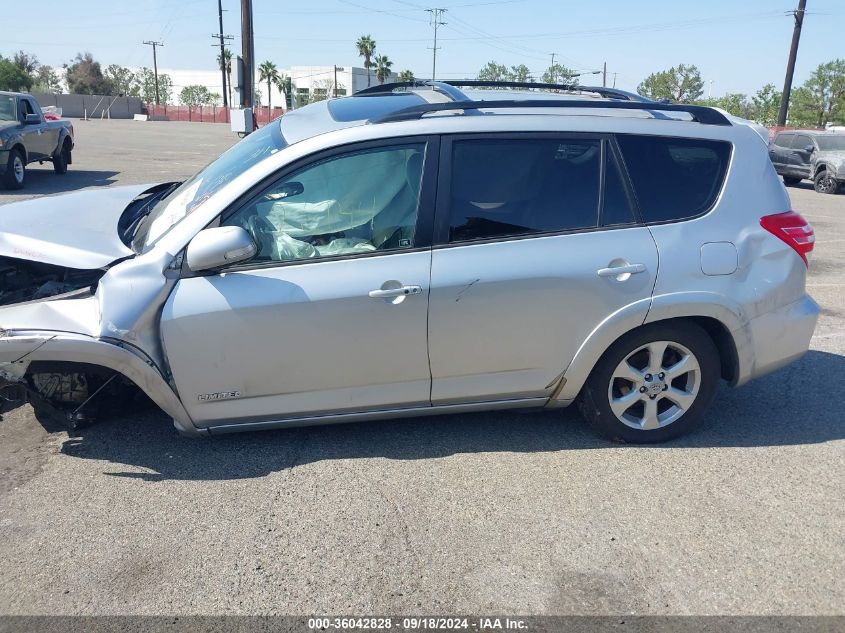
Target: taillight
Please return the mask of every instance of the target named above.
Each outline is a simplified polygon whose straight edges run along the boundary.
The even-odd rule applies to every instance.
[[[794,249],[809,266],[807,254],[813,250],[815,239],[814,231],[812,227],[799,213],[792,211],[765,216],[760,221],[761,226]]]

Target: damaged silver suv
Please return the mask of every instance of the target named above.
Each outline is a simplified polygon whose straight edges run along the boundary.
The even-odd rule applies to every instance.
[[[807,351],[819,309],[805,291],[806,263],[814,241],[812,228],[791,207],[759,135],[748,125],[708,108],[657,103],[611,89],[555,86],[553,94],[518,84],[497,84],[493,90],[463,90],[446,83],[388,85],[296,110],[255,132],[187,181],[82,192],[16,203],[0,208],[0,371],[5,382],[24,386],[37,410],[60,412],[71,421],[104,415],[103,403],[139,389],[174,419],[177,429],[191,435],[390,417],[517,407],[563,407],[575,402],[601,435],[629,442],[656,442],[682,434],[697,425],[722,378],[735,386],[783,366]]]

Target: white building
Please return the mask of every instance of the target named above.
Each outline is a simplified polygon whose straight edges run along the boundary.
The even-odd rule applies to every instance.
[[[290,77],[292,88],[295,98],[294,107],[301,107],[315,98],[333,97],[336,83],[337,87],[337,96],[349,95],[368,87],[368,73],[370,86],[379,84],[374,71],[352,66],[295,66],[288,69],[279,69],[279,75]],[[179,94],[184,87],[190,85],[204,85],[210,92],[222,95],[222,78],[220,70],[193,70],[160,68],[159,73],[168,75],[173,83],[173,91],[172,100],[178,103]],[[268,86],[266,81],[259,82],[259,76],[256,71],[255,86],[260,95],[260,105],[268,106]],[[284,107],[286,100],[275,85],[270,85],[270,103],[275,107]],[[397,81],[397,75],[392,72],[386,82]],[[233,100],[236,105],[239,99],[233,90]]]

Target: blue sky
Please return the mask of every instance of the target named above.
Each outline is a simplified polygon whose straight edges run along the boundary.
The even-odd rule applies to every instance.
[[[296,65],[360,65],[353,44],[360,34],[369,34],[377,41],[377,50],[394,60],[394,70],[412,69],[419,78],[431,76],[431,29],[425,7],[448,8],[439,35],[438,78],[472,78],[489,59],[509,65],[525,64],[538,75],[549,65],[552,51],[559,62],[583,71],[598,70],[606,60],[611,85],[615,72],[617,87],[633,90],[647,74],[679,63],[696,64],[703,74],[706,95],[711,79],[713,97],[729,92],[751,93],[767,82],[782,85],[793,22],[788,12],[797,6],[797,0],[622,1],[516,0],[253,0],[257,59],[274,61],[280,68]],[[39,15],[56,27],[47,32],[44,19],[34,19],[28,3],[10,2],[3,8],[4,36],[0,43],[0,54],[8,55],[20,48],[36,54],[43,63],[60,66],[81,50],[89,50],[104,66],[112,62],[127,66],[152,65],[150,47],[140,44],[145,39],[164,40],[165,46],[159,50],[159,65],[164,68],[213,69],[215,53],[210,35],[217,30],[217,0],[129,0],[99,1],[65,0],[50,3]],[[800,84],[819,63],[845,57],[845,0],[809,0],[796,71],[796,84]],[[235,36],[233,48],[240,50],[240,1],[223,0],[225,31]],[[601,82],[598,76],[582,79],[583,84]]]

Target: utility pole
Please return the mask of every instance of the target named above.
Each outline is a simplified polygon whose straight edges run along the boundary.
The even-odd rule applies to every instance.
[[[618,73],[614,71],[613,76],[613,88],[616,88],[616,78]]]
[[[425,9],[431,14],[431,23],[434,29],[433,57],[432,74],[432,81],[435,81],[436,77],[436,57],[438,48],[437,43],[437,31],[439,26],[448,24],[441,20],[442,15],[448,10],[444,8]]]
[[[335,64],[333,65],[334,71],[333,95],[335,99],[336,97],[337,99],[337,65]]]
[[[155,95],[155,101],[156,105],[160,105],[159,86],[157,69],[157,65],[156,46],[164,46],[163,42],[152,41],[144,41],[143,44],[152,46],[153,53],[154,67]]]
[[[603,69],[602,74],[603,78],[602,82],[602,86],[605,87],[607,86],[607,67],[606,60],[603,64]]]
[[[243,91],[242,108],[252,108],[254,105],[254,91],[255,65],[252,15],[252,0],[241,0],[241,32],[243,67]]]
[[[223,17],[222,0],[218,0],[219,34],[212,34],[212,38],[216,38],[219,40],[220,54],[220,64],[222,76],[223,104],[224,109],[228,107],[227,80],[225,52],[225,41],[234,39],[231,35],[224,35],[223,26]],[[217,44],[212,45],[217,47]]]
[[[795,23],[793,33],[789,57],[786,72],[777,125],[781,127],[786,125],[787,116],[795,65],[802,26],[805,13],[806,0],[799,0],[799,6],[793,13]]]

